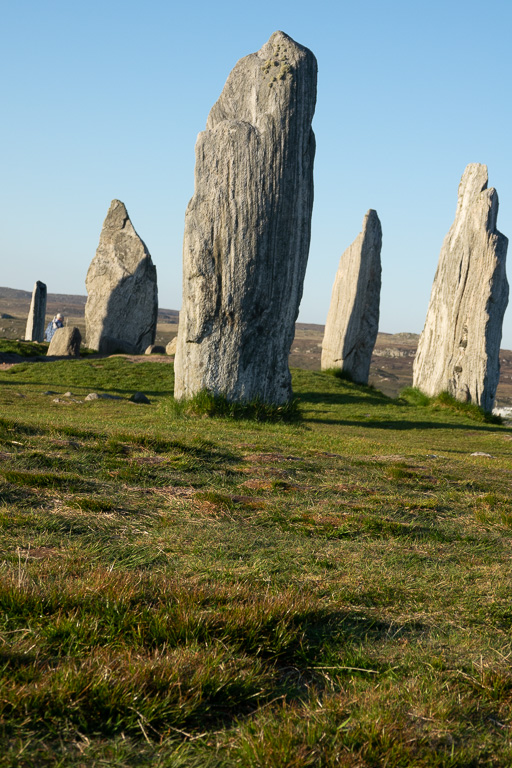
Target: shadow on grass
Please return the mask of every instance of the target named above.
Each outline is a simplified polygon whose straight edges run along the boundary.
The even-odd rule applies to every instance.
[[[394,420],[388,419],[378,420],[364,419],[358,420],[323,418],[317,418],[304,414],[304,422],[345,426],[363,427],[370,429],[381,429],[401,431],[418,430],[437,430],[441,429],[458,430],[478,432],[496,432],[496,426],[471,423],[459,423],[427,421],[403,420]]]
[[[309,403],[315,405],[352,405],[356,404],[373,405],[396,405],[401,408],[403,404],[387,396],[378,390],[359,387],[357,390],[358,385],[352,385],[354,389],[337,392],[331,392],[297,391],[296,396],[300,403]]]
[[[77,397],[84,397],[90,392],[95,392],[99,394],[116,394],[130,396],[139,389],[135,385],[130,388],[119,388],[114,385],[108,388],[92,384],[89,386],[86,384],[74,382],[64,385],[60,380],[52,384],[47,382],[43,386],[58,386],[62,392],[53,391],[52,396],[57,396],[62,395],[68,388],[75,387],[88,391],[81,394],[76,394]],[[144,387],[142,382],[140,389],[149,397],[169,397],[173,396],[173,389],[165,390],[150,390]],[[18,388],[25,386],[39,386],[41,382],[33,381],[20,381],[16,379],[12,381],[0,381],[0,384],[14,385]],[[115,402],[114,399],[109,402]],[[121,397],[121,400],[125,399]]]
[[[402,633],[413,639],[429,629],[419,622],[404,625],[370,618],[356,611],[305,610],[289,616],[286,611],[257,624],[233,626],[222,621],[203,626],[204,638],[197,627],[191,627],[192,655],[180,642],[168,656],[156,654],[150,665],[139,644],[137,659],[126,644],[115,644],[115,660],[105,677],[106,649],[111,650],[111,635],[129,629],[129,617],[123,612],[117,615],[114,627],[108,625],[103,653],[96,646],[92,655],[89,647],[91,639],[79,620],[53,622],[50,606],[43,601],[39,610],[43,617],[42,635],[48,642],[34,658],[21,659],[19,650],[2,649],[0,659],[3,675],[23,673],[19,686],[3,701],[7,734],[30,722],[39,734],[71,727],[79,728],[81,733],[108,736],[121,733],[139,735],[141,718],[149,727],[146,739],[159,738],[159,731],[166,728],[201,729],[229,725],[278,697],[285,697],[289,701],[308,701],[313,690],[343,686],[349,678],[378,680],[392,672],[392,665],[364,652],[368,639],[378,643]],[[75,649],[73,667],[69,666],[67,656],[56,654],[65,640]],[[47,675],[49,668],[58,669],[61,664],[67,675]],[[153,652],[159,644],[146,637]],[[40,718],[43,708],[49,717]]]

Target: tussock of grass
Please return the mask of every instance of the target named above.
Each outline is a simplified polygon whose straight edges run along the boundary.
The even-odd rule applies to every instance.
[[[443,392],[432,399],[431,404],[433,408],[446,408],[463,415],[475,421],[493,424],[502,424],[502,418],[498,415],[486,411],[474,403],[462,402],[459,401],[447,392]]]
[[[78,508],[78,509],[95,512],[108,512],[113,510],[116,508],[114,503],[107,499],[83,497],[76,497],[71,501],[71,506]]]
[[[429,405],[432,399],[430,398],[418,389],[413,387],[405,387],[400,393],[400,399],[403,400],[409,404],[418,407],[425,407]]]
[[[179,410],[187,414],[195,416],[222,417],[228,417],[233,419],[263,422],[296,422],[300,420],[301,416],[299,405],[296,400],[280,405],[266,403],[258,399],[243,403],[229,401],[224,395],[215,395],[205,390],[193,397],[177,404]]]
[[[434,409],[447,409],[478,422],[494,424],[502,424],[503,421],[501,417],[485,410],[473,403],[461,402],[447,392],[443,392],[436,396],[430,397],[426,395],[416,388],[408,387],[403,390],[400,394],[400,399],[411,405],[418,407],[430,407]]]
[[[349,371],[336,367],[332,368],[326,369],[321,370],[323,374],[334,377],[342,381],[350,382],[351,383],[355,383],[353,378]]]
[[[28,486],[34,488],[50,488],[55,489],[60,488],[65,489],[71,492],[83,490],[87,485],[81,478],[52,473],[45,473],[27,472],[12,470],[4,471],[4,478],[10,483],[14,485]]]

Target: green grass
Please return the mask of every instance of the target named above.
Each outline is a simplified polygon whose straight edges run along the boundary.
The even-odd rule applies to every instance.
[[[177,413],[182,412],[195,416],[219,416],[234,419],[242,419],[263,422],[292,422],[300,420],[300,410],[296,399],[281,405],[268,404],[257,398],[251,401],[241,403],[230,401],[223,395],[215,395],[205,389],[188,400],[176,404]]]
[[[511,431],[443,398],[433,402],[409,393],[397,400],[323,372],[292,371],[299,420],[267,420],[264,412],[233,413],[203,395],[206,408],[177,407],[172,397],[173,365],[112,358],[18,365],[0,374],[0,766],[234,766],[303,768],[321,766],[509,766],[512,762],[509,732],[512,722],[510,563],[512,520]],[[89,391],[119,395],[120,400],[83,401]],[[151,405],[135,405],[128,400],[135,390],[150,395]],[[72,403],[59,396],[68,391],[75,395]]]
[[[4,339],[0,339],[0,354],[15,354],[24,357],[32,357],[46,355],[48,348],[48,344],[33,342],[22,342],[14,340]]]
[[[503,420],[500,416],[486,411],[474,403],[465,402],[461,402],[447,392],[443,392],[434,397],[429,397],[416,388],[408,387],[403,390],[400,395],[401,399],[411,405],[428,407],[440,409],[447,409],[465,416],[476,421],[494,424],[501,424]]]

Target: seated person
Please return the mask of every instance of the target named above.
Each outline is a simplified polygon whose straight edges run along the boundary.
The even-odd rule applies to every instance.
[[[53,336],[58,328],[62,328],[64,324],[63,321],[64,319],[62,313],[57,313],[53,319],[48,325],[45,331],[45,341],[50,342]]]

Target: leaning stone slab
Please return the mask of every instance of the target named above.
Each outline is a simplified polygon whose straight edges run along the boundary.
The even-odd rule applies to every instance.
[[[25,341],[32,341],[41,342],[44,340],[45,322],[46,307],[47,301],[47,287],[43,282],[37,281],[34,286],[29,313],[28,315],[25,333]]]
[[[175,355],[176,353],[177,341],[177,336],[176,336],[167,344],[165,349],[167,355]]]
[[[355,382],[367,384],[372,354],[378,331],[381,282],[381,256],[382,234],[381,225],[376,211],[370,209],[365,216],[361,233],[341,257],[333,287],[331,301],[326,323],[322,347],[321,368],[326,369],[337,368],[347,373]]]
[[[155,338],[158,306],[156,269],[147,248],[134,229],[124,204],[118,200],[113,200],[103,225],[98,248],[87,273],[86,284],[88,295],[85,312],[87,346],[104,354],[123,352],[131,354],[143,354],[148,345],[154,343]]]
[[[64,356],[79,357],[80,353],[81,335],[80,330],[76,327],[70,327],[57,328],[48,347],[47,356]]]
[[[445,390],[461,401],[472,402],[491,412],[499,379],[499,355],[503,318],[508,302],[509,288],[506,275],[507,238],[497,230],[498,197],[495,189],[487,189],[488,175],[486,165],[470,164],[466,168],[459,186],[456,216],[453,224],[444,240],[434,281],[424,329],[420,337],[413,370],[413,385],[431,397]]]
[[[207,120],[206,130],[199,135],[196,145],[195,190],[186,212],[183,252],[183,297],[175,362],[175,397],[187,398],[204,389],[234,401],[249,401],[255,398],[280,405],[291,398],[291,380],[287,359],[292,342],[308,255],[313,194],[313,166],[315,143],[311,125],[316,99],[316,60],[312,53],[282,32],[276,32],[259,51],[237,62]]]

